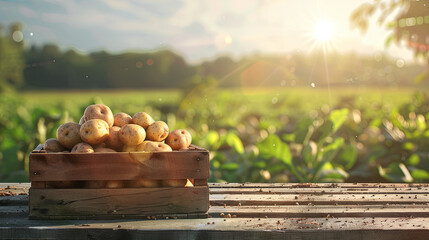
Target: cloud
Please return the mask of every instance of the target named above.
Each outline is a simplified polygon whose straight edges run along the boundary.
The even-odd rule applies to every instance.
[[[73,46],[86,51],[96,48],[104,48],[117,51],[131,49],[150,49],[162,46],[172,47],[193,60],[212,56],[224,52],[240,55],[255,52],[269,52],[280,53],[293,51],[300,49],[309,52],[315,41],[311,37],[315,21],[321,17],[328,17],[333,19],[338,31],[345,36],[337,39],[337,47],[342,51],[356,50],[362,52],[366,49],[378,49],[383,51],[382,40],[385,35],[385,30],[375,25],[370,30],[371,35],[366,43],[357,40],[362,36],[350,30],[348,22],[350,12],[365,0],[356,1],[324,0],[315,1],[307,0],[294,1],[290,0],[277,1],[273,0],[221,0],[217,1],[207,0],[184,0],[180,1],[172,0],[152,1],[130,0],[123,1],[111,0],[94,0],[90,1],[72,0],[63,1],[57,0],[41,0],[36,2],[30,1],[7,1],[1,3],[0,14],[0,21],[5,22],[20,21],[24,23],[25,28],[39,29],[39,34],[35,31],[34,42],[56,42],[60,45]]]
[[[29,8],[25,6],[21,6],[19,9],[20,13],[24,16],[30,18],[37,18],[38,16],[38,14],[36,12]]]

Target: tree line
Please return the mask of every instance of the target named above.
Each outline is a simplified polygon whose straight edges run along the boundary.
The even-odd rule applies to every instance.
[[[264,87],[325,86],[329,83],[333,86],[363,85],[376,86],[400,86],[413,85],[413,78],[425,70],[424,66],[409,64],[401,59],[394,59],[384,55],[365,56],[352,53],[342,54],[334,52],[324,56],[322,51],[309,54],[297,53],[273,55],[256,54],[249,56],[245,56],[237,60],[227,56],[221,56],[214,59],[196,64],[190,64],[181,56],[173,51],[166,49],[148,52],[135,52],[113,53],[105,51],[98,51],[87,54],[73,49],[63,50],[54,44],[48,44],[41,46],[32,46],[25,48],[23,42],[17,42],[10,36],[15,31],[19,31],[19,25],[11,25],[9,35],[0,30],[0,81],[2,88],[31,89],[102,89],[125,88],[184,88],[197,84],[205,84],[205,81],[214,81],[218,87]]]

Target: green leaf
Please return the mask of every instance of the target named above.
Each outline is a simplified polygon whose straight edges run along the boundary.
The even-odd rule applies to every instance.
[[[287,142],[294,142],[295,140],[296,135],[292,133],[290,134],[284,134],[283,136],[283,140]]]
[[[391,29],[395,28],[396,26],[396,21],[392,21],[388,22],[385,26],[386,28]],[[394,37],[392,34],[391,37]]]
[[[415,147],[415,145],[413,143],[409,142],[405,142],[403,145],[403,149],[406,150],[412,151]]]
[[[301,158],[304,159],[305,163],[309,164],[313,162],[317,154],[317,144],[312,141],[310,141],[309,144],[305,145],[301,153]]]
[[[326,155],[330,152],[336,150],[337,150],[343,146],[344,144],[344,139],[342,138],[336,138],[334,142],[330,144],[323,148],[323,150],[322,150],[324,155]]]
[[[345,171],[340,168],[333,168],[335,169],[323,170],[320,174],[320,176],[319,181],[326,182],[325,180],[332,181],[334,180],[332,179],[338,179],[343,180],[348,178],[349,176],[349,174]]]
[[[406,164],[410,166],[415,166],[419,164],[420,163],[420,159],[418,155],[417,154],[413,154],[407,159]]]
[[[382,123],[382,119],[378,118],[376,118],[372,120],[371,121],[368,126],[368,127],[372,126],[373,127],[379,127]]]
[[[267,170],[271,173],[283,172],[285,169],[285,165],[283,164],[277,164],[273,165],[267,168],[266,170]]]
[[[332,134],[333,132],[333,122],[331,121],[325,121],[323,125],[318,128],[318,132],[320,132],[320,135],[315,135],[318,136],[318,139],[316,139],[319,145],[321,145],[324,141],[325,143],[326,138]]]
[[[265,169],[266,167],[266,162],[264,161],[255,161],[253,164],[254,167],[261,169]]]
[[[395,39],[395,35],[389,35],[386,39],[384,43],[384,47],[387,48],[391,45],[392,41]]]
[[[332,111],[329,117],[329,119],[333,124],[333,132],[335,132],[339,129],[346,119],[348,114],[348,109],[344,108],[342,109]]]
[[[355,147],[352,145],[348,144],[344,146],[344,147],[335,160],[335,162],[339,163],[340,165],[344,166],[344,169],[348,170],[352,168],[356,162],[357,158],[357,151]]]
[[[211,147],[217,146],[219,143],[219,135],[216,131],[210,130],[212,131],[209,131],[205,138],[205,141],[206,139],[208,145]]]
[[[320,162],[316,164],[314,174],[313,180],[315,180],[320,177],[319,176],[320,172],[323,168],[326,163],[330,163],[334,158],[337,154],[338,152],[344,144],[344,139],[342,138],[336,138],[334,142],[330,144],[325,147],[320,151],[318,153],[322,160]]]
[[[424,131],[425,130],[427,126],[426,127],[425,117],[423,115],[419,114],[418,113],[416,120],[417,130],[422,131]]]
[[[226,143],[234,149],[237,153],[242,154],[244,153],[244,148],[242,142],[238,136],[234,133],[232,132],[228,132],[225,138]]]
[[[22,169],[22,164],[19,160],[18,156],[19,148],[14,140],[9,138],[4,138],[0,145],[0,173],[7,174],[9,174],[14,171]]]
[[[296,170],[293,164],[292,159],[292,155],[288,146],[288,145],[281,141],[281,139],[276,135],[270,135],[261,142],[257,144],[261,157],[266,158],[276,158],[283,162],[288,169],[302,182],[306,181]]]
[[[257,145],[259,149],[261,156],[266,158],[275,157],[282,161],[285,164],[289,167],[293,166],[292,165],[292,155],[290,151],[288,146],[280,140],[278,136],[274,135],[269,135],[269,136],[259,143]]]
[[[379,165],[378,167],[378,171],[381,177],[382,177],[389,181],[394,182],[412,182],[413,178],[406,166],[402,163],[392,163],[386,168],[384,168]]]
[[[294,131],[295,135],[295,142],[299,143],[303,143],[303,142],[306,137],[309,130],[309,127],[312,126],[313,122],[313,120],[309,118],[302,118],[304,119],[300,119],[300,120],[297,124]]]
[[[239,168],[239,164],[237,163],[226,163],[221,165],[221,169],[225,170],[234,171],[232,170],[237,170]]]
[[[429,178],[429,173],[426,171],[421,169],[418,169],[414,170],[411,174],[411,175],[414,179],[423,180],[428,180]]]

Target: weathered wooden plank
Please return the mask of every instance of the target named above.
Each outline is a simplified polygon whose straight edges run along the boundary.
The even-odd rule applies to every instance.
[[[214,194],[210,195],[210,205],[236,205],[239,203],[242,205],[291,205],[300,204],[331,205],[338,204],[342,205],[347,204],[429,204],[429,196],[413,194],[395,194],[394,196],[386,194],[369,194],[349,195],[339,194],[317,195],[295,195],[291,194],[287,195],[279,194],[264,195],[258,194]]]
[[[323,231],[311,230],[285,230],[267,231],[256,229],[246,231],[230,230],[223,231],[214,229],[174,230],[148,230],[115,228],[109,229],[101,229],[84,227],[77,229],[63,229],[59,231],[56,229],[40,229],[36,228],[28,229],[19,228],[13,229],[0,229],[0,235],[7,239],[16,239],[17,235],[21,239],[186,239],[193,239],[216,240],[220,239],[227,240],[232,239],[237,240],[244,239],[248,240],[269,239],[313,239],[317,240],[321,239],[325,240],[327,239],[338,240],[349,239],[353,240],[362,239],[375,239],[380,240],[403,239],[426,240],[428,236],[427,230],[394,230],[390,231],[376,230],[368,230],[364,229],[360,230],[340,231],[331,229]]]
[[[429,188],[364,188],[286,188],[288,187],[280,188],[272,188],[268,187],[254,188],[244,187],[246,188],[234,187],[228,188],[224,187],[220,188],[210,187],[210,194],[311,194],[315,195],[330,194],[394,194],[392,195],[400,194],[429,194]]]
[[[94,215],[131,218],[137,216],[156,214],[205,213],[208,209],[208,187],[199,186],[201,187],[183,188],[140,188],[106,189],[30,189],[30,218],[49,218],[65,216],[74,216],[89,217]]]
[[[23,217],[27,218],[29,213],[28,208],[28,206],[18,206],[15,205],[11,206],[0,206],[0,218],[22,217]]]
[[[31,184],[27,182],[25,183],[0,183],[0,189],[12,188],[17,189],[21,189],[28,188],[26,189],[30,188]]]
[[[29,197],[28,195],[16,195],[14,196],[5,196],[1,197],[0,195],[0,206],[5,206],[12,205],[16,206],[21,205],[28,205],[28,201]]]
[[[429,226],[426,218],[302,218],[236,218],[224,219],[220,218],[204,219],[157,220],[139,221],[114,220],[68,221],[47,221],[29,220],[21,218],[11,219],[0,219],[0,226],[9,226],[5,228],[0,228],[0,236],[5,239],[10,238],[34,238],[89,239],[105,239],[116,237],[121,239],[159,237],[170,239],[176,237],[183,239],[257,239],[264,237],[263,239],[281,238],[288,239],[363,239],[406,239],[427,239]]]
[[[30,154],[30,177],[31,181],[67,181],[90,180],[132,180],[144,177],[148,179],[187,179],[191,178],[200,179],[205,179],[209,177],[209,155],[207,151],[200,151],[194,150],[192,151],[156,152],[151,153],[147,152],[129,153],[93,153],[89,154],[75,153],[34,153]]]
[[[424,188],[422,187],[429,188],[429,183],[209,183],[209,188],[229,188],[233,187],[246,188],[246,187],[253,188],[263,188],[267,187],[272,188],[285,188],[283,187],[290,188]]]
[[[336,206],[328,205],[294,205],[290,206],[210,206],[209,215],[213,217],[224,217],[229,214],[240,218],[257,217],[284,218],[297,217],[310,218],[333,217],[429,217],[429,205],[392,205],[388,206],[382,205],[376,205],[348,206],[340,205]]]
[[[420,190],[429,189],[429,184],[422,184],[418,183],[410,184],[405,184],[375,183],[360,183],[356,184],[352,183],[346,183],[334,184],[335,187],[331,187],[332,183],[313,183],[309,184],[289,183],[208,183],[210,189],[223,188],[275,188],[283,188],[288,189],[288,188],[308,190],[312,187],[315,188],[328,188],[333,190],[336,189],[343,190],[343,188],[356,188],[361,189],[380,188],[380,190],[387,189],[396,189],[400,190],[402,189],[415,191],[416,190]],[[23,188],[29,188],[31,183],[0,183],[0,188],[10,187]]]
[[[429,205],[370,205],[352,206],[310,205],[299,205],[295,206],[211,206],[208,213],[211,217],[225,217],[229,214],[239,218],[262,218],[266,217],[273,218],[278,218],[303,217],[310,218],[333,217],[429,217]],[[28,216],[28,206],[0,206],[0,217]],[[189,218],[187,214],[170,215],[134,215],[144,219],[149,217],[158,219],[173,218]],[[98,216],[91,216],[91,219],[112,219],[112,215]],[[196,213],[191,217],[206,217],[206,214]],[[68,219],[76,219],[76,216],[69,216]],[[61,216],[61,219],[67,219],[67,216]],[[118,219],[115,215],[113,219]]]

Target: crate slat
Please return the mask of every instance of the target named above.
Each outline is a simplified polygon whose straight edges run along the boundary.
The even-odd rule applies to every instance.
[[[158,152],[151,153],[147,152],[125,153],[93,153],[89,154],[73,153],[30,153],[30,177],[31,181],[68,181],[91,180],[134,180],[143,177],[147,179],[187,179],[191,178],[200,179],[205,179],[209,178],[209,151],[196,150],[192,151]]]
[[[141,216],[165,214],[175,214],[206,213],[209,207],[208,200],[209,191],[207,186],[203,187],[191,187],[187,188],[183,187],[169,188],[132,188],[110,189],[30,189],[30,217],[34,219],[49,219],[75,216],[75,219],[82,219],[94,217],[99,219],[104,217],[109,218],[131,218]]]

